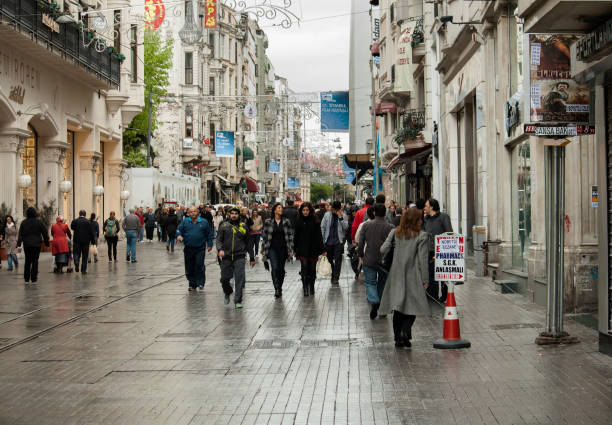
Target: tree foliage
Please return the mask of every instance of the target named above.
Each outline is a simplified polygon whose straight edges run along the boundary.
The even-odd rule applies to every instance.
[[[311,203],[317,203],[322,200],[326,200],[331,198],[333,192],[331,186],[324,184],[315,183],[311,183],[310,192]]]
[[[145,30],[144,47],[144,74],[145,96],[144,108],[131,122],[129,128],[123,132],[123,158],[128,161],[128,167],[146,167],[146,151],[149,107],[148,96],[152,92],[151,111],[151,128],[152,134],[157,128],[157,109],[166,94],[169,83],[169,77],[172,66],[173,50],[173,40],[162,41],[160,31]],[[152,150],[152,157],[156,156]]]

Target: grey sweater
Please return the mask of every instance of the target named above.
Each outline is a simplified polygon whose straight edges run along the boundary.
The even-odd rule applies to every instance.
[[[358,244],[358,251],[359,257],[363,258],[363,264],[370,267],[374,267],[377,266],[381,258],[380,250],[388,235],[394,227],[386,221],[384,217],[375,217],[375,220],[369,220],[363,224],[360,232]]]
[[[131,230],[139,230],[140,226],[140,221],[138,217],[134,214],[128,214],[124,219],[122,225],[122,227],[124,231]]]

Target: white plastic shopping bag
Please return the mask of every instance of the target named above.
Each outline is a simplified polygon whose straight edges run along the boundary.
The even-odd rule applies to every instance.
[[[326,256],[322,256],[319,261],[317,265],[317,275],[320,277],[330,277],[332,273],[331,265],[328,260]]]

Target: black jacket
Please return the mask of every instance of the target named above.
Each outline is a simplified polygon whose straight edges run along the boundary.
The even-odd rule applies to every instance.
[[[153,228],[156,227],[156,218],[154,214],[152,213],[145,213],[144,216],[145,223],[145,227],[149,228]]]
[[[423,230],[427,232],[430,235],[429,240],[429,251],[432,252],[434,251],[435,241],[435,236],[448,232],[452,232],[453,231],[449,215],[439,212],[433,216],[426,216],[424,222],[423,226]]]
[[[288,207],[284,210],[283,217],[288,219],[291,223],[293,229],[295,229],[298,215],[298,210],[294,207]]]
[[[162,226],[166,229],[166,233],[173,238],[175,234],[179,224],[179,220],[177,215],[174,212],[173,214],[169,214],[166,216],[162,215]]]
[[[199,214],[200,216],[208,222],[210,228],[213,229],[213,217],[211,211],[201,210]]]
[[[28,248],[41,247],[41,243],[44,242],[47,247],[49,246],[49,237],[47,229],[39,219],[35,218],[26,218],[21,224],[19,229],[17,245],[19,248],[23,244],[24,248]]]
[[[316,258],[323,253],[324,249],[320,225],[313,217],[306,220],[299,218],[296,223],[294,241],[295,251],[296,257]]]
[[[250,261],[254,261],[254,258],[252,246],[249,242],[249,236],[248,229],[245,223],[239,220],[238,223],[233,223],[228,220],[221,223],[218,230],[216,242],[217,251],[223,250],[225,254],[224,259],[233,259],[245,257],[246,253],[248,252]]]
[[[94,235],[95,238],[99,238],[100,228],[99,229],[99,224],[96,220],[92,221],[90,220],[90,224],[92,228]]]
[[[84,245],[85,244],[95,244],[95,236],[93,228],[91,222],[84,217],[80,217],[72,221],[71,226],[72,231],[73,229],[73,242]]]

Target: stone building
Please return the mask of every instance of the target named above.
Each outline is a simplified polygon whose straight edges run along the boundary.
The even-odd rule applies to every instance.
[[[122,159],[122,131],[142,108],[143,94],[142,40],[143,14],[129,12],[132,1],[120,0],[112,2],[79,3],[70,1],[51,3],[23,0],[27,3],[3,2],[0,6],[0,171],[3,183],[0,198],[20,221],[25,207],[54,203],[55,211],[70,220],[82,209],[105,216],[112,210],[119,211],[122,171],[125,165]]]

